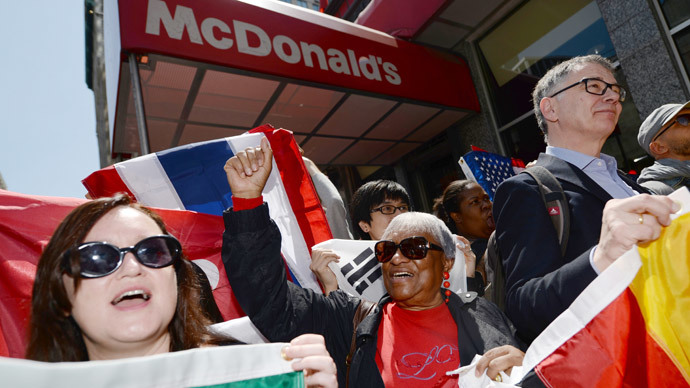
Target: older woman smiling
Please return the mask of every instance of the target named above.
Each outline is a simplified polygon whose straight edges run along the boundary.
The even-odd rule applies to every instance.
[[[338,366],[338,379],[340,386],[374,387],[378,386],[451,387],[458,383],[444,373],[470,363],[476,354],[486,354],[478,369],[493,378],[500,372],[521,364],[523,356],[513,335],[514,329],[505,316],[493,305],[472,293],[460,296],[442,291],[445,274],[452,268],[455,247],[452,235],[442,221],[431,215],[420,213],[405,213],[393,219],[376,247],[376,257],[382,264],[384,283],[388,293],[356,329],[354,352],[350,353],[353,337],[354,319],[361,301],[339,290],[324,296],[288,283],[280,252],[280,234],[274,222],[269,217],[267,204],[262,204],[261,193],[271,171],[272,153],[265,138],[260,148],[249,148],[227,161],[225,168],[232,191],[234,208],[224,213],[226,228],[223,240],[223,259],[231,285],[243,309],[268,339],[278,341],[303,333],[312,332],[324,335],[328,350]]]

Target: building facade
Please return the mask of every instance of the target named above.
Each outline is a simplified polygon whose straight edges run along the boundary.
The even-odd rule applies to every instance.
[[[396,180],[409,189],[416,209],[430,211],[434,199],[452,181],[463,177],[457,160],[473,146],[530,162],[545,148],[543,137],[536,124],[532,110],[531,91],[538,80],[551,66],[569,57],[597,53],[615,62],[617,80],[629,91],[618,126],[604,147],[603,151],[616,157],[621,168],[627,171],[641,169],[645,152],[637,145],[636,134],[641,121],[655,108],[666,103],[687,101],[690,96],[690,3],[686,0],[434,0],[331,0],[290,0],[284,2],[327,13],[397,37],[460,57],[467,63],[479,102],[479,113],[468,112],[452,125],[407,153],[379,163],[340,163],[336,157],[320,165],[334,182],[348,203],[353,191],[365,181],[381,178]],[[100,17],[104,14],[101,0],[85,0],[87,24],[87,75],[96,96],[101,160],[103,167],[123,157],[109,141],[107,122],[109,114],[105,103],[102,38]],[[420,72],[433,72],[434,68],[427,68],[410,58]],[[150,74],[152,66],[139,63],[140,73]],[[309,151],[309,136],[302,136],[300,145]],[[218,129],[215,133],[221,137],[236,134]],[[149,113],[164,106],[151,103]],[[424,85],[425,90],[437,90],[439,85]],[[401,142],[405,135],[400,134],[399,138],[386,140]],[[384,100],[387,96],[382,92],[374,96]],[[315,85],[307,83],[300,86],[305,89]],[[350,93],[341,87],[336,93]],[[395,136],[392,128],[386,136]],[[158,96],[150,93],[147,98]]]
[[[546,148],[533,113],[531,92],[536,83],[550,67],[566,59],[579,55],[598,54],[609,58],[616,66],[616,78],[629,91],[617,128],[604,145],[603,152],[615,156],[623,171],[638,171],[650,160],[639,146],[636,137],[639,125],[656,107],[668,103],[683,103],[690,98],[688,75],[690,68],[690,2],[678,0],[544,0],[475,2],[457,0],[444,2],[409,39],[415,42],[458,55],[468,61],[481,106],[481,113],[468,117],[404,158],[396,166],[374,173],[374,177],[402,177],[412,193],[418,209],[430,211],[434,199],[450,181],[464,177],[457,165],[458,158],[470,150],[470,145],[529,162]]]

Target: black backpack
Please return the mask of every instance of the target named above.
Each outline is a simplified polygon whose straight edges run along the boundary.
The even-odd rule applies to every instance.
[[[565,255],[569,236],[570,220],[568,201],[560,184],[550,171],[540,166],[533,166],[521,172],[528,174],[537,182],[545,208],[543,209],[548,212],[558,236],[562,255]],[[484,297],[495,303],[501,310],[505,310],[505,276],[502,261],[498,247],[494,230],[489,238],[483,259],[486,267],[487,285]]]

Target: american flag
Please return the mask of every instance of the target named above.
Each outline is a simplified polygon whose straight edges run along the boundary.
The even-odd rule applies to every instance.
[[[459,163],[464,173],[468,179],[475,181],[486,191],[492,201],[496,190],[499,184],[510,177],[516,174],[513,167],[513,162],[510,158],[484,151],[471,151],[460,158]]]

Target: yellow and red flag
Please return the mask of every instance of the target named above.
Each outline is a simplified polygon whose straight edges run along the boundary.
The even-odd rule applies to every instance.
[[[664,228],[659,239],[633,249],[620,258],[588,286],[572,305],[539,336],[528,349],[523,366],[524,371],[533,370],[544,385],[550,387],[690,387],[690,212],[690,195],[687,190],[674,193],[675,199],[684,203],[684,207],[669,226]]]

